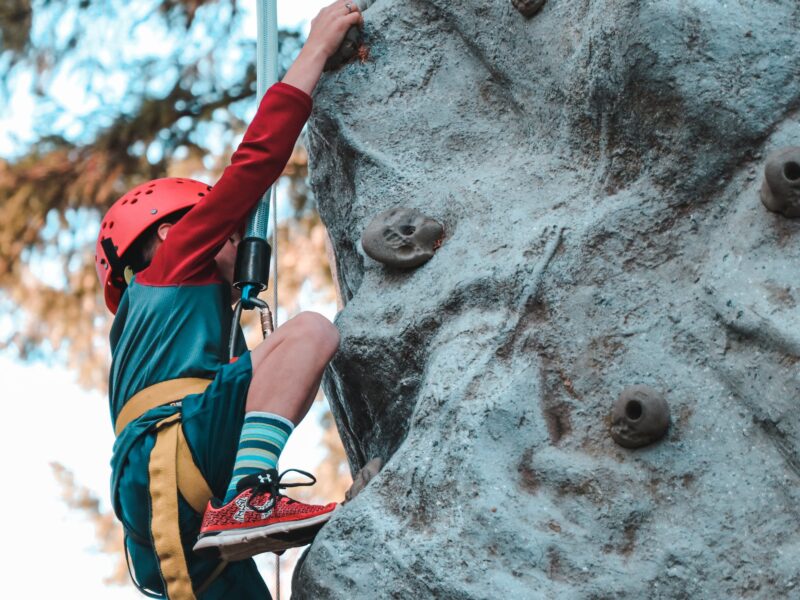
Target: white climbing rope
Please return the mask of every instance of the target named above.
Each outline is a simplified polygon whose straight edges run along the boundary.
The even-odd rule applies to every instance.
[[[278,81],[278,43],[277,0],[257,0],[257,96],[259,104],[270,86]],[[273,298],[274,315],[272,319],[273,329],[278,327],[278,236],[277,213],[277,187],[274,183],[261,200],[248,221],[248,235],[254,235],[266,239],[269,219],[271,197],[272,226]],[[275,554],[275,598],[280,600],[280,556]]]
[[[277,328],[279,324],[278,303],[278,234],[277,211],[277,186],[273,185],[272,188],[272,255],[273,266],[272,270],[273,276],[273,299],[274,315],[273,320],[274,328]]]
[[[274,600],[280,600],[280,555],[276,554],[275,555],[276,582],[276,595]]]
[[[277,0],[258,0],[257,5],[257,99],[259,104],[268,88],[278,81],[278,38],[277,15]],[[248,220],[248,235],[266,239],[269,216],[269,196],[270,190],[262,198]]]

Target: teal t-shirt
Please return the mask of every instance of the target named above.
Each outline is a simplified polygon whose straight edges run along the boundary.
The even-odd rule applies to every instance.
[[[232,316],[230,301],[230,290],[226,285],[214,283],[204,285],[170,286],[138,285],[135,276],[122,298],[110,335],[112,358],[109,383],[109,396],[112,425],[126,401],[140,390],[160,382],[176,378],[193,377],[213,379],[221,368],[228,363],[228,342]],[[121,469],[133,444],[159,421],[180,409],[173,406],[164,406],[153,410],[127,426],[115,443],[112,459],[112,498],[119,517],[118,481]],[[237,335],[239,352],[246,346],[240,330]]]

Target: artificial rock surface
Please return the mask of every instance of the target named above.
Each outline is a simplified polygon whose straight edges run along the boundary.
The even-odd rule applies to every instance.
[[[508,1],[379,0],[365,14],[369,59],[327,75],[318,87],[308,132],[313,190],[331,236],[344,308],[337,318],[343,342],[324,382],[354,473],[375,456],[386,465],[324,528],[295,575],[293,597],[310,599],[397,598],[800,598],[800,289],[800,222],[766,210],[759,198],[765,156],[779,148],[800,145],[800,2],[787,0],[550,0],[528,21]],[[433,258],[415,271],[393,271],[367,257],[360,246],[361,233],[376,213],[398,206],[418,209],[445,225],[446,239]],[[643,384],[658,390],[669,403],[672,421],[664,440],[631,451],[615,444],[609,434],[611,408],[622,389]]]

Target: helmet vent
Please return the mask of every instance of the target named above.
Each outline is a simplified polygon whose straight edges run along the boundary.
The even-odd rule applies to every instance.
[[[205,195],[205,193],[201,192],[200,191],[197,195],[201,197],[204,197]]]
[[[131,200],[131,205],[136,204],[138,202],[138,198],[135,198]]]
[[[112,229],[114,225],[114,222],[113,221],[109,223],[108,226],[109,229]]]
[[[149,190],[144,193],[147,195],[149,195],[153,193],[153,190]]]
[[[124,205],[128,203],[128,199],[124,199],[121,204]]]

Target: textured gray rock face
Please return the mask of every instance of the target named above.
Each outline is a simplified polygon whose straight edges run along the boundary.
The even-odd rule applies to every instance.
[[[332,238],[345,308],[337,319],[344,341],[324,383],[354,471],[376,456],[387,465],[323,530],[295,575],[296,598],[800,598],[800,289],[800,222],[766,211],[759,199],[764,157],[777,148],[800,144],[800,2],[789,0],[549,0],[535,17],[526,21],[508,1],[380,0],[365,14],[370,59],[327,76],[318,89],[309,137],[313,189]],[[364,255],[358,240],[374,214],[396,206],[417,208],[445,225],[445,242],[430,262],[411,272],[393,272]],[[621,389],[645,384],[664,394],[673,416],[668,435],[656,444],[631,451],[614,444],[609,434],[610,410]]]

